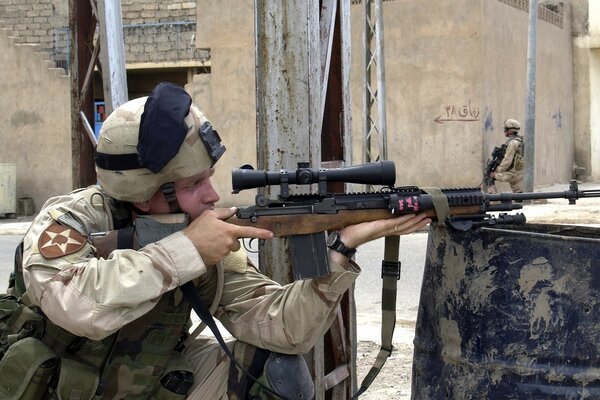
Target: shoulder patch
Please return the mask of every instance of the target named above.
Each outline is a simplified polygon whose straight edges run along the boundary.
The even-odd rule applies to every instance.
[[[86,238],[74,229],[54,223],[41,234],[38,243],[38,247],[41,255],[48,259],[52,259],[62,257],[76,252],[83,248],[86,242]]]

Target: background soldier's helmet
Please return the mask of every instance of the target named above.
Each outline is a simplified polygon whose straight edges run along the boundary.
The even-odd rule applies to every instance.
[[[507,119],[504,123],[504,130],[510,132],[519,133],[520,128],[520,124],[517,120],[511,119]]]
[[[110,196],[118,200],[132,202],[141,202],[149,200],[163,185],[195,175],[213,166],[225,150],[217,133],[199,109],[192,104],[190,96],[180,87],[169,83],[160,83],[149,96],[129,101],[112,112],[103,124],[99,137],[96,152],[96,169],[99,185]]]

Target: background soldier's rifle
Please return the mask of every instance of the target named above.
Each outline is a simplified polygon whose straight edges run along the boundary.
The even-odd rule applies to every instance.
[[[248,168],[237,169],[232,172],[233,193],[248,189],[274,185],[280,185],[279,199],[274,200],[258,193],[255,206],[239,208],[235,216],[226,221],[238,225],[259,227],[271,230],[277,237],[289,237],[295,278],[300,279],[323,275],[328,273],[324,233],[338,230],[348,225],[392,217],[404,214],[425,212],[428,216],[443,222],[455,229],[465,231],[476,227],[506,224],[524,224],[527,218],[521,213],[510,215],[505,212],[521,209],[523,200],[562,198],[568,199],[570,204],[575,204],[576,200],[585,197],[600,197],[600,190],[579,190],[576,181],[572,181],[568,191],[556,192],[507,193],[493,194],[484,193],[478,188],[453,188],[449,189],[421,188],[414,186],[395,187],[395,165],[391,160],[349,167],[332,169],[315,169],[300,167],[295,171],[259,171]],[[383,186],[379,192],[331,193],[327,190],[327,182],[342,182]],[[289,185],[306,185],[317,184],[318,193],[296,195],[289,195]],[[307,259],[307,254],[322,253],[318,260]]]
[[[485,170],[484,177],[484,181],[486,186],[494,186],[494,179],[490,177],[491,173],[496,171],[497,168],[501,162],[504,157],[506,150],[506,144],[494,148],[492,152],[491,159],[488,159]]]

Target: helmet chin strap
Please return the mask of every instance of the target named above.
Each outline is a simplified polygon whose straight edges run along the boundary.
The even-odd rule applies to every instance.
[[[173,182],[169,182],[159,187],[169,205],[170,213],[177,213],[182,212],[178,202],[176,195],[175,187]]]

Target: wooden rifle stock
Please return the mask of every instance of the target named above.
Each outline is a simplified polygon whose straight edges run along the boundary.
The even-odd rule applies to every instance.
[[[284,215],[262,216],[257,217],[256,221],[249,219],[241,219],[235,216],[228,218],[226,222],[241,226],[246,226],[262,228],[272,231],[276,237],[286,237],[295,235],[308,234],[325,231],[335,231],[347,226],[363,222],[367,222],[395,217],[409,213],[397,213],[393,214],[387,209],[371,209],[369,210],[341,210],[334,214],[296,214]],[[481,213],[481,206],[457,206],[450,208],[450,215],[469,215]],[[428,209],[424,211],[428,217],[436,219],[435,209]]]

